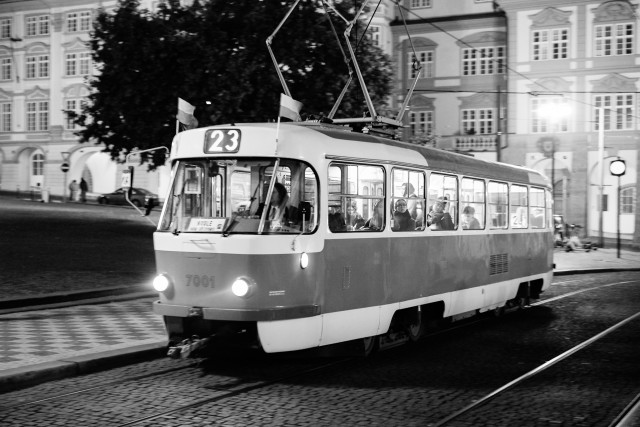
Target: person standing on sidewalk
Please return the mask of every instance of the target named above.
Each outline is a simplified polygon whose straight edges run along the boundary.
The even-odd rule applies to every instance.
[[[88,190],[88,185],[84,178],[81,178],[80,186],[81,196],[81,201],[84,203],[86,203],[86,194]]]
[[[77,195],[79,187],[77,182],[78,181],[74,180],[69,184],[70,196],[70,200],[72,201],[76,201],[77,199]]]

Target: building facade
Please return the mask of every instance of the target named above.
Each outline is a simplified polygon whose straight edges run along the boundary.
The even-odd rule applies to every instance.
[[[405,114],[404,138],[413,142],[528,167],[544,172],[554,182],[554,212],[570,223],[584,225],[588,235],[609,241],[616,236],[618,217],[623,241],[640,247],[640,228],[637,169],[640,158],[640,121],[638,112],[640,68],[637,0],[402,0],[400,10],[392,0],[372,1],[370,33],[376,44],[392,57],[395,67],[395,78],[389,107],[397,112],[417,76],[416,87]],[[116,0],[0,0],[0,193],[42,189],[54,196],[65,196],[69,182],[85,177],[93,193],[109,192],[118,187],[123,165],[113,162],[100,145],[78,143],[77,130],[65,111],[78,111],[90,91],[85,79],[96,72],[87,44],[96,7],[114,8]],[[136,173],[136,185],[163,194],[169,177],[165,168],[149,174],[144,166]],[[619,157],[626,161],[627,173],[620,178],[620,207],[618,211],[618,180],[607,171],[610,161]],[[153,10],[159,1],[143,0],[141,5]]]
[[[622,0],[596,1],[562,0],[469,0],[452,2],[444,0],[407,0],[402,3],[411,43],[399,14],[391,24],[396,75],[392,104],[398,109],[417,72],[412,63],[415,54],[422,67],[406,119],[405,137],[416,142],[528,167],[541,171],[552,180],[554,188],[554,211],[569,223],[582,225],[590,237],[610,243],[616,238],[619,218],[622,242],[640,247],[640,235],[637,168],[640,159],[640,119],[638,114],[640,66],[637,2]],[[627,171],[620,179],[620,207],[618,211],[618,179],[609,173],[609,163],[618,157],[626,161]]]
[[[0,4],[0,192],[26,194],[37,192],[39,197],[61,198],[69,195],[68,186],[75,179],[78,183],[82,177],[87,181],[90,195],[109,192],[120,186],[123,165],[112,161],[109,154],[102,152],[104,147],[89,143],[80,144],[76,126],[66,112],[79,111],[89,92],[87,78],[96,72],[87,43],[97,7],[114,8],[116,1],[76,0],[2,0]],[[167,186],[168,174],[163,168],[149,174],[145,166],[137,166],[135,185],[162,193],[162,188]],[[155,7],[156,2],[141,2],[148,8]]]

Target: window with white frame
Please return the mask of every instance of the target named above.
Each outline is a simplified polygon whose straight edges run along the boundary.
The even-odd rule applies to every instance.
[[[635,102],[635,94],[614,94],[612,95],[599,95],[595,96],[594,101],[595,106],[594,113],[594,130],[598,130],[601,111],[603,115],[604,130],[634,130]]]
[[[12,19],[10,18],[0,18],[0,38],[5,39],[7,39],[11,37],[12,31]]]
[[[33,155],[32,160],[32,175],[35,176],[40,176],[44,175],[44,155],[40,153],[38,153]]]
[[[81,114],[82,109],[84,105],[85,101],[84,99],[67,99],[65,102],[65,111],[66,115],[65,128],[68,130],[73,130],[77,128],[74,120],[76,120],[70,116],[69,111],[77,114]]]
[[[629,186],[620,190],[620,213],[625,214],[635,214],[636,194],[636,190],[635,186]]]
[[[85,11],[81,12],[71,12],[66,15],[66,24],[67,32],[87,32],[91,30],[91,23],[92,15],[90,11]]]
[[[617,24],[595,25],[595,50],[594,55],[598,57],[605,56],[630,55],[634,53],[633,45],[634,41],[634,23],[619,23]]]
[[[12,58],[8,57],[4,57],[6,58],[0,58],[0,80],[5,81],[11,80],[12,78],[12,69],[13,63]]]
[[[49,35],[49,25],[50,20],[49,15],[42,15],[38,16],[31,16],[26,18],[26,35],[30,36]]]
[[[429,78],[433,77],[434,61],[434,51],[421,51],[416,53],[416,57],[417,61],[422,67],[419,72],[420,78]],[[415,78],[418,72],[414,67],[414,59],[412,53],[409,56],[408,66],[409,74],[410,78]]]
[[[12,102],[0,102],[0,132],[11,132],[12,124]]]
[[[568,59],[569,33],[568,29],[555,28],[557,29],[550,29],[534,30],[532,36],[532,61],[541,61],[559,59]]]
[[[553,111],[568,111],[568,101],[560,97],[535,97],[531,99],[531,129],[532,133],[567,132],[568,130],[569,116],[560,114],[554,114]]]
[[[489,108],[482,108],[478,109],[463,109],[461,112],[462,129],[465,134],[490,134],[494,133],[494,123],[495,109]]]
[[[65,76],[82,76],[90,74],[91,62],[91,57],[89,52],[78,52],[74,53],[67,53],[65,57]]]
[[[26,78],[44,78],[49,77],[49,55],[34,55],[26,57]]]
[[[431,0],[411,0],[410,7],[413,9],[430,7],[433,5],[432,4]]]
[[[381,34],[381,27],[377,25],[371,25],[369,29],[370,33],[370,35],[373,45],[378,47],[382,47]]]
[[[433,111],[412,111],[409,115],[412,136],[428,135],[432,135],[433,131]]]
[[[496,47],[470,48],[462,49],[462,65],[463,75],[488,75],[504,73],[505,46],[498,46]]]
[[[26,103],[27,121],[27,131],[41,131],[48,130],[49,124],[49,101],[30,101]]]

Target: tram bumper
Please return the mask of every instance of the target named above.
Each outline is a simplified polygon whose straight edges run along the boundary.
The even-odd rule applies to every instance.
[[[179,305],[167,304],[160,301],[153,302],[153,312],[159,315],[173,317],[200,317],[205,320],[226,321],[272,321],[311,317],[316,316],[320,314],[320,306],[316,305],[307,305],[280,307],[272,307],[257,309],[230,309],[203,307],[204,308]]]

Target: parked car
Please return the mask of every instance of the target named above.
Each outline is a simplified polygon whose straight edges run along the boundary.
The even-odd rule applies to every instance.
[[[133,187],[131,192],[130,199],[133,204],[138,207],[142,207],[143,206],[152,208],[159,205],[159,200],[157,195],[143,188],[137,188]],[[114,192],[103,194],[98,197],[98,203],[103,204],[128,205],[125,195],[126,190],[122,188],[118,188]]]

